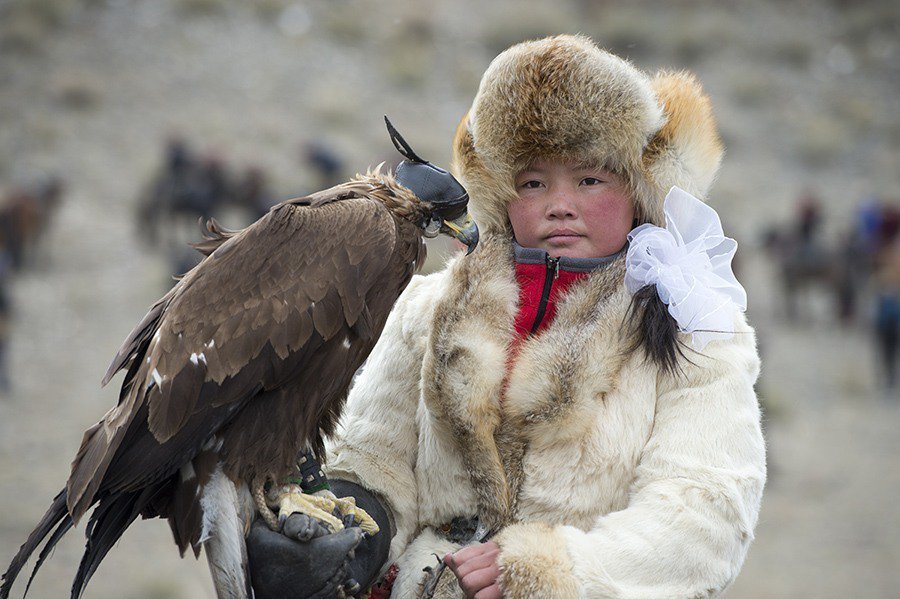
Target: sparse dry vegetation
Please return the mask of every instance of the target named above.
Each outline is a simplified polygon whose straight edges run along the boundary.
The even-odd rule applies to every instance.
[[[0,30],[0,50],[7,53],[34,53],[38,51],[44,39],[46,27],[39,19],[26,13],[15,13],[4,16],[2,30]]]
[[[815,115],[802,120],[798,128],[796,152],[798,157],[807,168],[819,170],[829,167],[833,168],[838,166],[837,161],[844,151],[853,141],[851,131],[842,123],[829,116],[823,116]]]
[[[368,15],[364,16],[365,12],[361,13],[359,4],[341,2],[337,2],[321,15],[322,19],[321,25],[327,33],[330,38],[337,42],[357,46],[367,38],[372,23]]]
[[[230,2],[229,0],[177,0],[177,7],[179,12],[187,17],[216,15],[225,12]]]
[[[760,69],[740,69],[733,72],[731,86],[733,99],[743,107],[750,109],[757,109],[764,108],[772,102],[773,91],[771,87],[771,77]]]
[[[266,20],[271,21],[277,18],[286,8],[292,4],[289,0],[255,0],[253,3],[253,8],[256,12],[257,15]]]
[[[67,109],[82,111],[86,111],[98,108],[102,98],[102,82],[97,76],[85,71],[71,71],[58,74],[50,83],[50,92],[59,105]]]
[[[421,89],[427,80],[432,75],[430,67],[433,62],[434,42],[433,26],[430,20],[422,17],[407,20],[390,31],[383,40],[385,73],[392,83],[410,89]]]

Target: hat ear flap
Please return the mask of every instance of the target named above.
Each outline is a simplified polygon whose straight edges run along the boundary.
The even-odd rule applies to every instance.
[[[453,155],[451,161],[451,171],[468,191],[471,198],[477,198],[477,201],[469,201],[469,211],[475,221],[485,232],[506,233],[511,232],[506,214],[507,205],[516,198],[516,193],[511,181],[505,181],[502,175],[489,170],[475,148],[471,127],[470,112],[463,117],[458,126],[453,140]]]
[[[704,199],[716,178],[724,151],[713,113],[711,102],[694,75],[686,71],[674,72],[659,72],[653,79],[651,85],[666,116],[666,122],[652,138],[643,152],[642,167],[652,190],[640,190],[653,194],[654,200],[647,207],[647,216],[655,222],[662,217],[662,199],[672,186],[677,186],[697,197]]]

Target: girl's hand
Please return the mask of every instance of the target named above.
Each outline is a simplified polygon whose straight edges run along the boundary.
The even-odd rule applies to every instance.
[[[443,558],[446,564],[456,576],[460,586],[466,594],[467,599],[501,599],[502,595],[497,580],[500,572],[496,562],[500,547],[493,541],[467,546],[452,554],[448,554]]]

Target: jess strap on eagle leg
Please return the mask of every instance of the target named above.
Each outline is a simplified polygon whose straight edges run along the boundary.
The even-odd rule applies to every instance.
[[[297,464],[298,474],[285,480],[282,485],[268,489],[264,502],[270,507],[277,510],[277,516],[273,513],[260,508],[260,515],[272,530],[278,531],[283,529],[288,518],[293,515],[304,515],[308,517],[297,531],[304,531],[295,536],[301,540],[308,540],[322,534],[337,532],[350,525],[358,526],[369,535],[376,535],[380,528],[373,518],[362,508],[357,505],[353,497],[339,497],[332,492],[327,479],[312,450],[308,449],[299,456]]]

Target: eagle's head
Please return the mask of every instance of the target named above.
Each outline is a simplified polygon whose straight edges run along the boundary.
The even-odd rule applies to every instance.
[[[426,237],[434,237],[441,232],[457,239],[467,247],[467,253],[471,253],[477,245],[479,238],[478,227],[467,212],[468,193],[455,177],[447,171],[419,157],[397,131],[385,115],[385,121],[392,141],[400,153],[406,158],[397,166],[394,176],[397,183],[411,190],[428,209],[424,213],[423,225]]]

